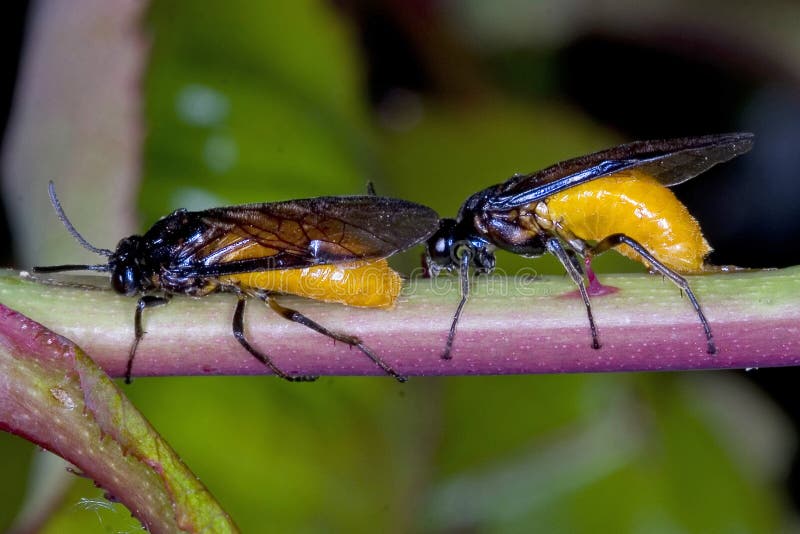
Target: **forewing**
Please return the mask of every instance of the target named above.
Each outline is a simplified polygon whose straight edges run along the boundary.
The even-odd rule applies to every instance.
[[[363,259],[379,259],[406,249],[428,238],[438,226],[438,215],[432,209],[407,201],[374,196],[355,196],[351,197],[323,197],[262,204],[255,204],[211,209],[196,213],[207,229],[197,245],[190,250],[180,270],[193,273],[198,276],[215,276],[263,270],[295,268]]]
[[[485,202],[488,210],[506,210],[541,200],[555,193],[597,178],[636,168],[654,177],[665,186],[672,186],[693,178],[715,165],[729,160],[750,150],[753,144],[753,133],[732,133],[686,138],[633,142],[562,162],[532,174],[515,176],[497,187],[495,194]]]

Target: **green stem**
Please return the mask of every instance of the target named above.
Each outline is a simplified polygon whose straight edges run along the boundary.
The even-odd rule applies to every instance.
[[[603,283],[621,290],[592,300],[603,348],[592,350],[584,308],[567,278],[479,277],[473,285],[474,292],[465,309],[455,341],[452,361],[440,359],[451,317],[459,298],[456,277],[410,281],[396,306],[389,310],[355,308],[294,297],[281,297],[281,304],[295,308],[328,328],[361,337],[365,344],[401,373],[410,375],[505,374],[739,368],[797,365],[800,361],[800,266],[789,269],[725,273],[693,277],[689,280],[710,320],[719,351],[709,356],[701,326],[689,303],[672,284],[656,276],[633,274],[602,276]],[[176,296],[169,305],[146,311],[144,325],[147,333],[137,351],[133,376],[268,373],[267,369],[247,353],[232,336],[231,326],[235,297],[226,293],[195,299]],[[49,285],[7,272],[0,277],[0,301],[76,342],[112,376],[122,376],[133,337],[134,299],[118,296],[109,290]],[[245,329],[249,340],[288,373],[315,375],[382,374],[364,355],[280,317],[255,300],[246,310]],[[94,276],[94,284],[105,287],[108,281]]]
[[[19,435],[65,458],[107,492],[109,497],[121,501],[149,532],[237,532],[236,526],[204,487],[99,367],[76,346],[15,311],[0,305],[0,428]]]

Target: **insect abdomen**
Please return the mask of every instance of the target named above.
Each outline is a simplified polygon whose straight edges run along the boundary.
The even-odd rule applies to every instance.
[[[623,233],[637,241],[668,267],[681,273],[696,273],[704,270],[704,261],[711,249],[703,236],[698,223],[672,192],[652,177],[635,170],[597,179],[553,195],[546,200],[550,219],[581,239],[587,241],[598,241],[612,234]],[[625,244],[616,249],[625,256],[646,264],[641,257]]]
[[[385,259],[370,261],[359,261],[320,265],[303,268],[279,270],[270,270],[234,275],[223,277],[223,282],[232,282],[243,288],[260,289],[295,295],[322,301],[342,303],[347,305],[365,307],[387,307],[393,305],[401,289],[402,283],[400,276],[389,267]]]

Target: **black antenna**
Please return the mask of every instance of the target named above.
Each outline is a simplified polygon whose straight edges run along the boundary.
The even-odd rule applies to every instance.
[[[92,245],[79,234],[67,217],[56,195],[53,181],[49,181],[49,194],[51,202],[56,211],[58,217],[72,236],[85,248],[94,253],[108,257],[113,256],[113,251],[107,249],[97,248]],[[79,268],[91,270],[109,270],[107,269],[92,268],[101,266],[72,266]]]
[[[110,268],[108,264],[91,265],[70,264],[68,265],[46,266],[37,266],[33,267],[33,272],[40,273],[47,273],[77,270],[84,270],[106,272],[110,271]]]

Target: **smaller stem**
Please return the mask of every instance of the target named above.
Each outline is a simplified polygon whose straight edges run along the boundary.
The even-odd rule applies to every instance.
[[[328,328],[361,338],[376,354],[403,375],[436,375],[546,373],[768,367],[800,364],[800,266],[782,270],[735,272],[688,277],[709,320],[720,352],[708,355],[702,328],[689,302],[669,283],[656,276],[642,274],[604,275],[603,283],[619,291],[591,298],[603,348],[596,350],[590,347],[585,311],[570,281],[562,277],[513,277],[493,276],[476,278],[454,343],[452,360],[440,359],[459,292],[457,276],[409,281],[396,306],[389,310],[355,308],[287,296],[277,298]],[[146,312],[144,320],[145,335],[137,352],[132,375],[257,374],[270,372],[235,341],[231,326],[236,297],[229,294],[218,294],[198,299],[177,296],[168,305]],[[7,271],[0,279],[0,301],[80,344],[111,376],[122,376],[134,334],[133,320],[136,301],[105,290],[41,284]],[[382,374],[381,370],[361,353],[284,319],[255,302],[247,310],[244,327],[248,339],[287,373],[309,375],[345,375]],[[106,286],[105,278],[94,277],[95,284]]]
[[[77,471],[90,478],[112,498],[122,502],[149,532],[239,532],[230,518],[202,485],[100,368],[75,345],[15,311],[0,304],[0,429],[19,435],[62,457],[77,467]]]

